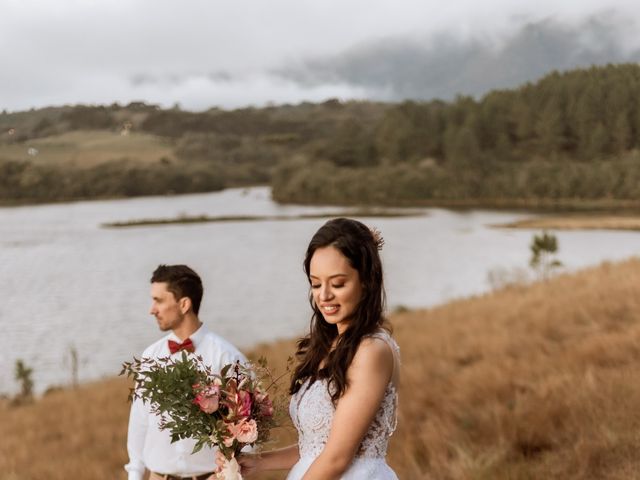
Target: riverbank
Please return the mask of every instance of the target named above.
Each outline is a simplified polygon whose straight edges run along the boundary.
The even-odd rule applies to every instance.
[[[395,314],[391,318],[402,353],[402,379],[398,429],[392,438],[388,460],[402,479],[439,478],[462,479],[629,479],[640,470],[640,409],[640,296],[636,295],[640,279],[640,260],[631,260],[618,264],[608,264],[526,287],[510,287],[490,294],[453,302],[436,308]],[[29,405],[16,408],[0,407],[0,471],[5,479],[125,479],[121,466],[126,462],[127,383],[120,378],[84,385],[76,390],[56,391]],[[292,340],[256,346],[250,355],[265,355],[273,367],[281,369],[295,346]],[[276,433],[280,443],[290,442],[295,435],[289,426]],[[276,479],[284,475],[262,477]]]
[[[533,229],[556,230],[615,230],[640,231],[640,215],[627,215],[597,214],[593,213],[591,214],[575,214],[543,216],[535,218],[526,219],[506,224],[495,226],[502,228]]]
[[[419,199],[400,201],[381,200],[373,205],[362,202],[346,202],[323,200],[321,205],[348,206],[360,206],[365,205],[370,207],[385,208],[440,208],[454,210],[488,210],[503,211],[501,210],[545,213],[552,214],[613,214],[617,212],[627,212],[631,214],[640,214],[640,201],[636,200],[610,199],[542,198],[462,198],[458,199]],[[292,203],[299,205],[316,206],[319,202],[311,202],[297,201]],[[286,205],[288,202],[274,198],[277,202]]]
[[[397,218],[419,216],[425,216],[426,212],[407,212],[379,209],[363,209],[338,212],[331,212],[311,214],[287,215],[262,215],[208,216],[204,215],[194,216],[183,215],[175,218],[166,218],[144,219],[105,223],[100,226],[107,228],[123,228],[145,226],[159,226],[177,224],[208,223],[233,222],[280,221],[287,221],[317,219],[324,219],[336,217],[371,218],[369,217],[384,218]]]
[[[358,212],[365,212],[361,216],[402,216],[396,212],[386,213],[374,213],[398,209],[416,208],[414,209],[437,208],[453,210],[478,210],[517,211],[559,215],[616,215],[623,211],[627,215],[640,217],[640,200],[604,199],[544,198],[471,198],[449,199],[425,199],[401,200],[380,199],[375,202],[349,201],[324,199],[320,202],[299,200],[287,201],[275,198],[274,201],[280,205],[351,207]],[[96,202],[137,198],[158,197],[158,193],[140,194],[128,194],[109,193],[102,195],[82,195],[70,198],[49,199],[37,200],[25,198],[0,198],[0,208],[20,207],[87,202]],[[168,218],[147,218],[130,221],[114,222],[103,225],[109,227],[119,227],[179,223],[192,223],[230,221],[237,221],[238,217],[209,217],[205,215]],[[254,187],[271,187],[263,182],[249,184],[233,184],[217,187],[209,190],[175,191],[159,194],[168,198],[178,197],[184,195],[213,193],[236,188],[246,189]],[[256,220],[251,216],[238,218],[241,220]]]

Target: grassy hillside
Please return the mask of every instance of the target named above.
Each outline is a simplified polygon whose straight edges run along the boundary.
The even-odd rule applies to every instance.
[[[382,118],[387,106],[372,102],[340,102],[333,100],[318,104],[305,103],[258,109],[249,108],[230,111],[214,109],[204,112],[188,112],[175,109],[163,110],[156,106],[137,102],[127,105],[54,107],[26,112],[0,113],[0,203],[27,203],[214,191],[225,187],[268,184],[278,163],[303,151],[322,150],[328,139],[335,137],[345,122],[355,119],[371,127]]]
[[[30,161],[38,165],[50,165],[68,168],[83,168],[92,167],[109,161],[126,158],[132,163],[144,165],[150,165],[162,158],[172,161],[176,160],[172,147],[166,139],[145,133],[132,133],[126,136],[119,133],[105,130],[78,130],[45,137],[32,139],[23,143],[0,143],[0,158],[21,161]],[[29,149],[36,149],[38,153],[29,154]]]
[[[640,353],[640,259],[617,264],[609,264],[528,287],[513,287],[480,297],[457,301],[437,308],[393,315],[394,330],[402,351],[402,379],[398,430],[392,438],[389,460],[401,479],[524,479],[640,479]],[[4,406],[0,409],[0,479],[104,479],[125,478],[121,469],[126,460],[125,437],[127,418],[127,383],[117,378],[83,386],[76,391],[55,391],[31,405],[15,408]],[[294,347],[292,341],[258,346],[252,354],[265,354],[273,365],[282,365]],[[289,427],[277,433],[283,443],[295,438]]]

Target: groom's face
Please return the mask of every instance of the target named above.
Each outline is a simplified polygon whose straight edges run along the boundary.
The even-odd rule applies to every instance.
[[[168,331],[177,328],[185,317],[181,310],[180,305],[173,293],[168,290],[166,282],[156,282],[151,284],[151,290],[152,304],[149,312],[156,318],[159,327],[161,331]]]

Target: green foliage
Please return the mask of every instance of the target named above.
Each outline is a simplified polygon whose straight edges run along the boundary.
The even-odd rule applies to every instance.
[[[530,249],[532,254],[530,261],[531,267],[538,272],[541,279],[546,280],[549,278],[553,270],[562,266],[561,262],[554,257],[558,250],[558,242],[556,236],[545,231],[540,234],[534,236],[530,245]]]
[[[145,168],[125,159],[121,159],[103,163],[87,169],[72,169],[65,171],[55,167],[26,161],[10,161],[0,162],[0,200],[42,202],[88,198],[134,197],[144,195],[157,195],[212,191],[219,190],[225,187],[224,179],[212,168],[206,166],[174,165],[160,159],[156,165],[150,165]]]
[[[302,156],[282,161],[274,171],[272,183],[274,198],[280,202],[409,205],[428,201],[445,203],[461,201],[485,201],[500,205],[523,200],[547,199],[557,201],[568,199],[576,201],[606,199],[640,200],[640,154],[631,154],[619,159],[587,162],[561,162],[543,161],[529,162],[522,165],[512,162],[493,162],[484,170],[471,168],[459,169],[429,161],[416,165],[405,164],[384,165],[374,168],[337,168],[328,162],[315,162]]]
[[[68,123],[71,130],[86,129],[90,130],[103,129],[110,129],[115,127],[117,123],[108,107],[100,106],[93,107],[87,106],[78,106],[62,114],[61,120]]]
[[[33,396],[33,378],[32,380],[33,369],[28,367],[23,360],[19,359],[15,361],[14,377],[20,384],[20,392],[17,397],[17,400],[22,401],[30,400]]]
[[[353,118],[349,118],[340,124],[338,131],[335,135],[332,142],[326,143],[319,156],[323,156],[339,167],[354,167],[371,166],[376,164],[376,152],[371,134],[362,123]]]
[[[200,450],[204,445],[210,442],[211,430],[216,427],[215,418],[200,414],[200,408],[192,401],[195,397],[193,385],[208,383],[209,376],[214,377],[206,366],[190,361],[184,351],[182,357],[175,361],[156,361],[151,359],[135,360],[124,364],[121,374],[125,373],[135,381],[136,385],[130,395],[130,399],[141,398],[145,403],[149,403],[154,411],[160,415],[171,413],[170,417],[164,416],[161,421],[161,428],[170,430],[172,442],[187,438],[193,438],[197,440],[193,453]]]
[[[201,165],[217,172],[227,185],[241,185],[261,183],[268,183],[271,177],[271,173],[277,161],[277,157],[282,154],[283,147],[273,144],[265,144],[262,138],[254,137],[246,137],[230,134],[202,133],[187,133],[177,141],[175,150],[176,154],[185,164],[196,165]]]

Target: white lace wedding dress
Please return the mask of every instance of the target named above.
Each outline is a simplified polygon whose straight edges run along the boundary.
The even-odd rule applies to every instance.
[[[327,389],[327,380],[318,380],[310,385],[306,381],[297,393],[292,396],[290,404],[290,415],[298,432],[300,459],[294,466],[287,477],[287,480],[300,480],[317,456],[321,453],[328,438],[334,413],[334,407]],[[389,438],[396,428],[397,390],[391,381],[387,387],[378,412],[365,436],[351,465],[341,478],[343,480],[397,480],[397,476],[386,463],[385,459]],[[385,341],[390,345],[394,354],[394,371],[399,365],[399,347],[386,331],[381,331],[371,335]]]

